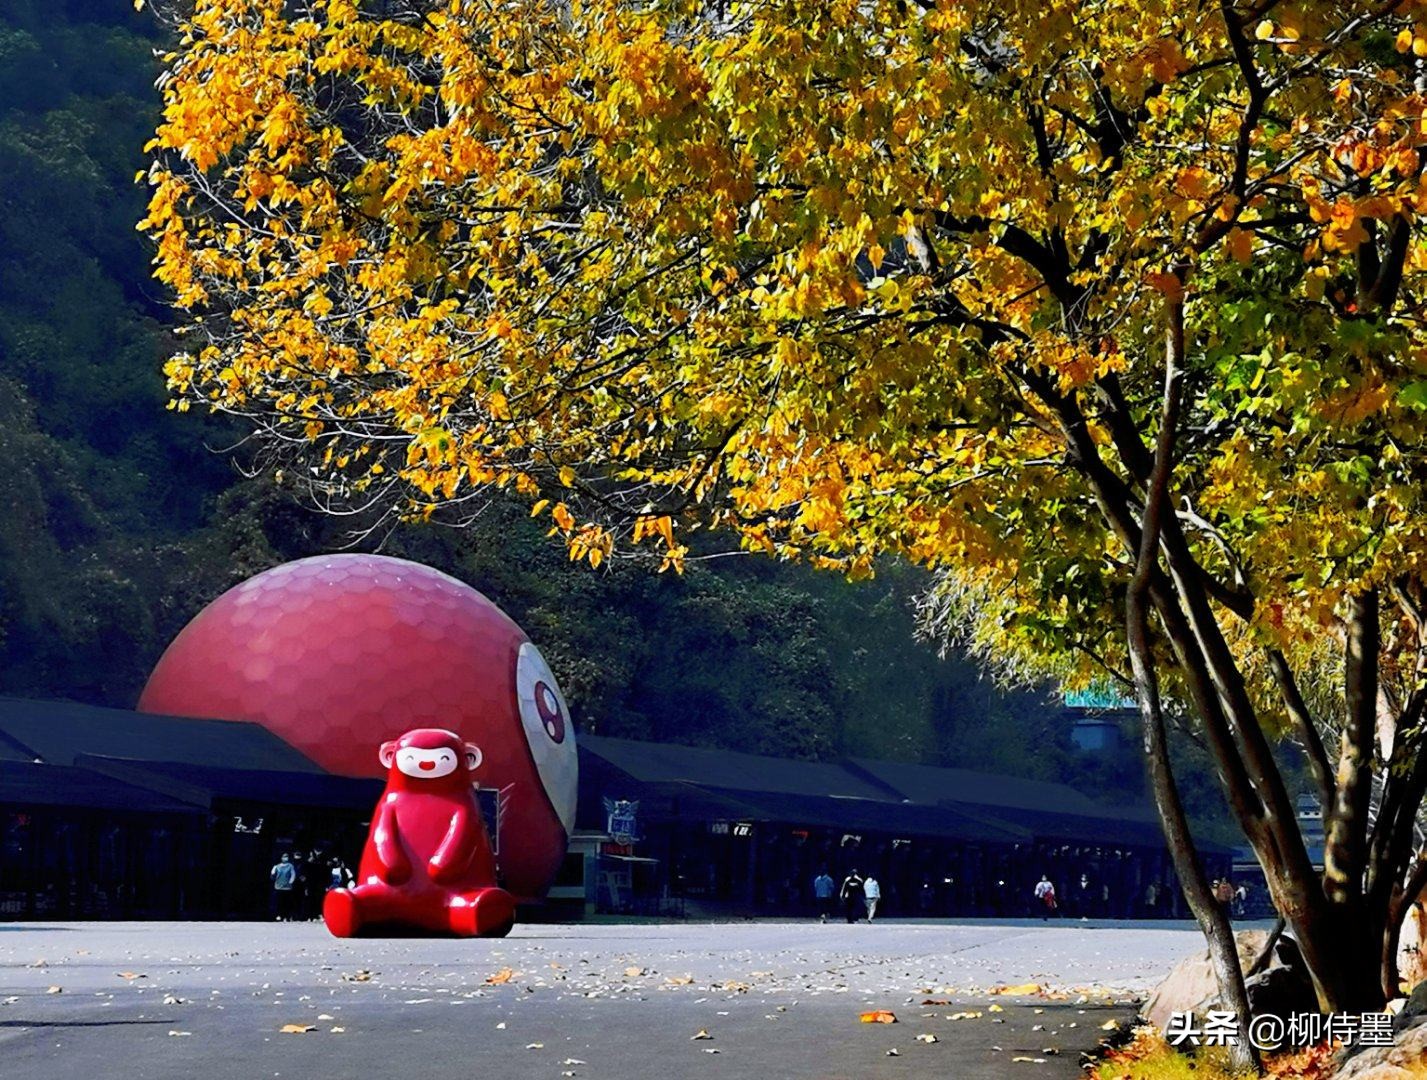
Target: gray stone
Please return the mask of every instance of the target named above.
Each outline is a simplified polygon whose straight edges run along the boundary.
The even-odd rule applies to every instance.
[[[1427,1024],[1418,1022],[1396,1036],[1394,1045],[1387,1047],[1369,1047],[1358,1049],[1340,1065],[1334,1080],[1419,1080],[1427,1075]]]
[[[1427,982],[1421,982],[1413,990],[1398,1016],[1394,1025],[1397,1030],[1401,1030],[1409,1025],[1414,1019],[1427,1013]]]
[[[1270,1014],[1285,1018],[1298,1013],[1316,1012],[1318,1008],[1317,998],[1310,980],[1301,970],[1287,967],[1270,966],[1267,970],[1246,980],[1245,987],[1252,1015]]]
[[[1168,977],[1157,986],[1146,1003],[1143,1013],[1152,1024],[1163,1031],[1172,1013],[1190,1011],[1201,1013],[1218,998],[1218,987],[1207,949],[1185,958],[1173,969]],[[1258,957],[1267,943],[1268,933],[1262,930],[1243,930],[1234,935],[1241,966],[1247,970]],[[1276,949],[1269,971],[1280,965],[1280,952]]]

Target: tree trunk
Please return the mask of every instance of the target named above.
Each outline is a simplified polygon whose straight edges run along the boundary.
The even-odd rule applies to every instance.
[[[1224,1002],[1236,1016],[1241,1034],[1249,1032],[1251,1015],[1234,936],[1225,910],[1214,898],[1200,862],[1173,774],[1150,634],[1149,593],[1159,556],[1159,540],[1168,492],[1181,388],[1184,346],[1183,293],[1169,297],[1165,390],[1158,441],[1147,497],[1135,573],[1126,597],[1126,624],[1131,664],[1144,730],[1144,745],[1152,788],[1172,860],[1186,898],[1208,942],[1211,963]],[[1260,1069],[1257,1050],[1244,1036],[1230,1047],[1235,1067]]]

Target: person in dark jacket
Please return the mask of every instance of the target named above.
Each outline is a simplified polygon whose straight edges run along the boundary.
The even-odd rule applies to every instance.
[[[843,881],[839,894],[839,898],[843,906],[846,920],[849,924],[858,921],[864,900],[863,879],[855,867]]]

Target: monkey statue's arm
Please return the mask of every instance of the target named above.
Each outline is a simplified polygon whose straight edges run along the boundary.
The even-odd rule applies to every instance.
[[[429,861],[428,869],[431,880],[439,884],[446,884],[459,878],[468,868],[476,846],[474,815],[468,807],[461,806],[454,810],[447,833]]]
[[[372,834],[376,853],[381,871],[380,875],[385,882],[392,885],[399,885],[410,879],[411,867],[399,835],[396,812],[391,802],[383,798],[378,814],[378,818]]]

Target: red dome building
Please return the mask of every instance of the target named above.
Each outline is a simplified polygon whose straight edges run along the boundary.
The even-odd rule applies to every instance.
[[[558,869],[574,822],[577,781],[575,736],[563,698],[548,665],[517,624],[481,593],[453,577],[417,563],[385,556],[350,554],[305,558],[262,573],[219,596],[188,624],[159,660],[138,703],[141,711],[181,716],[257,722],[332,773],[380,778],[379,746],[415,727],[449,728],[482,748],[481,785],[498,791],[498,860],[505,885],[520,898],[540,898]]]

